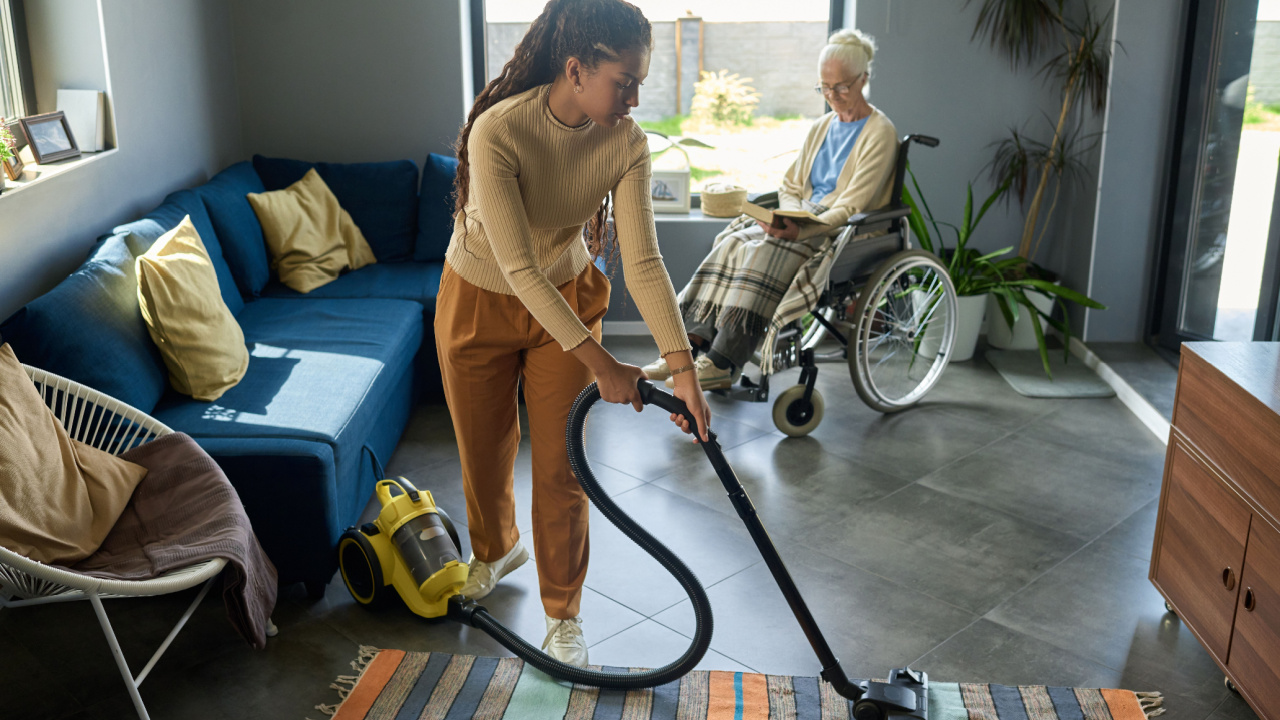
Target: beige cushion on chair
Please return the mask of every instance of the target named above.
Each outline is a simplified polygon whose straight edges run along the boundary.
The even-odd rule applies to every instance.
[[[200,238],[188,216],[175,228],[158,239],[146,253],[137,259],[138,296],[142,315],[170,373],[170,382],[177,391],[202,401],[213,401],[239,382],[247,370],[249,355],[241,328],[222,299],[215,270]]]
[[[46,563],[71,564],[87,557],[97,550],[123,511],[139,481],[147,474],[145,469],[70,438],[65,428],[48,407],[7,343],[0,347],[0,545],[32,559]]]
[[[285,189],[263,193],[250,193],[247,197],[260,222],[269,253],[271,265],[283,284],[303,294],[335,280],[345,268],[358,269],[377,261],[362,233],[317,172],[313,167],[302,179]]]

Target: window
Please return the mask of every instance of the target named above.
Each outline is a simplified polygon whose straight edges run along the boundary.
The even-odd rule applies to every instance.
[[[26,112],[23,90],[20,74],[19,51],[13,9],[11,3],[6,0],[0,0],[0,116],[9,120],[24,116]]]
[[[817,55],[836,20],[844,15],[844,0],[734,0],[630,0],[643,10],[653,25],[654,48],[647,77],[634,116],[643,128],[672,136],[689,136],[709,146],[667,150],[654,157],[654,170],[690,168],[694,193],[713,183],[734,183],[756,192],[776,189],[783,174],[793,161],[813,120],[826,111],[824,101],[812,89],[817,76]],[[485,0],[486,81],[499,73],[532,21],[545,6],[545,0]]]

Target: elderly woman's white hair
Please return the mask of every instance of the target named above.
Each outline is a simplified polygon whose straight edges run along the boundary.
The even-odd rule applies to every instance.
[[[875,41],[871,36],[852,28],[845,28],[833,33],[822,50],[818,61],[819,71],[824,63],[831,58],[837,59],[844,65],[851,75],[855,76],[869,71],[875,52]]]

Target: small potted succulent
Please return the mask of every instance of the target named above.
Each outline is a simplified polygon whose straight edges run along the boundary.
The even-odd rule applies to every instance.
[[[6,165],[6,170],[4,174],[0,175],[0,193],[3,193],[5,185],[4,179],[7,175],[7,167],[8,163],[12,162],[16,155],[16,143],[14,138],[4,123],[2,118],[0,118],[0,164]]]

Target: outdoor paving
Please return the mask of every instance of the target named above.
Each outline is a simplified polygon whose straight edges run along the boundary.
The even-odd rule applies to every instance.
[[[1147,577],[1165,447],[1115,399],[1043,400],[1020,397],[980,358],[950,367],[935,390],[914,410],[883,417],[861,404],[842,365],[823,366],[817,385],[826,397],[826,418],[810,438],[787,439],[773,428],[769,406],[712,399],[713,426],[832,647],[852,676],[878,675],[904,663],[927,671],[933,680],[1113,687],[1166,693],[1167,720],[1252,719],[1248,706],[1223,687],[1221,673],[1187,628],[1167,612]],[[818,664],[699,448],[677,433],[660,413],[598,405],[589,424],[588,449],[598,476],[617,502],[682,556],[706,586],[715,609],[715,636],[702,668],[816,676]],[[153,718],[322,718],[315,705],[337,701],[329,682],[349,673],[360,644],[419,651],[507,655],[497,643],[476,630],[416,617],[398,604],[374,613],[355,605],[339,579],[318,602],[308,600],[300,587],[285,588],[274,616],[281,633],[262,651],[251,650],[233,633],[215,596],[201,608],[141,689]],[[7,718],[128,718],[133,711],[88,604],[78,603],[0,612],[0,679]],[[592,561],[581,611],[593,663],[630,666],[663,665],[684,650],[692,630],[692,612],[675,582],[601,517],[592,516]],[[443,405],[420,405],[387,469],[430,489],[459,525],[466,521],[453,433]],[[137,668],[194,595],[107,603],[127,655]],[[508,577],[484,603],[494,615],[536,643],[546,634],[533,562]],[[609,338],[605,344],[623,360],[643,365],[656,353],[648,338]],[[523,441],[516,471],[519,527],[530,529],[528,440]],[[794,369],[775,378],[775,394],[794,382]]]

